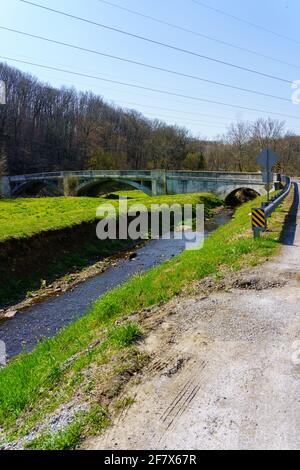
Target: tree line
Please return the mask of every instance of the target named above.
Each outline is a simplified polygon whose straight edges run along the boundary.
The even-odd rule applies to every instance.
[[[167,169],[243,171],[257,171],[255,157],[262,147],[269,146],[279,153],[287,172],[300,175],[300,137],[286,131],[284,122],[272,119],[260,119],[253,123],[245,122],[237,122],[230,125],[226,134],[213,140],[194,138],[186,128],[169,125],[159,119],[151,120],[134,110],[128,110],[106,103],[103,98],[90,92],[80,92],[71,87],[58,89],[41,82],[36,78],[11,67],[4,63],[0,63],[0,80],[4,80],[6,87],[6,105],[0,105],[0,174],[22,174],[49,171],[92,169]]]

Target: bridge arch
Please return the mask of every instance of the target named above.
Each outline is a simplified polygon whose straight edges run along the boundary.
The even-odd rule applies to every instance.
[[[252,200],[261,195],[265,194],[265,191],[263,187],[255,187],[257,188],[251,187],[238,187],[233,188],[229,188],[225,194],[224,200],[227,205],[234,206],[238,205],[244,202],[246,202]]]
[[[59,187],[59,185],[53,181],[49,180],[43,180],[37,181],[33,180],[31,181],[29,180],[22,183],[16,185],[12,187],[11,192],[12,197],[18,197],[31,190],[32,196],[36,196],[42,189],[47,188],[53,191],[53,193],[59,195],[63,196],[63,189]]]
[[[141,191],[150,196],[151,196],[152,192],[152,188],[150,183],[147,186],[147,182],[138,182],[131,180],[126,180],[115,178],[97,178],[97,179],[81,181],[79,183],[76,187],[74,192],[76,196],[82,196],[89,191],[106,182],[110,181],[114,181]]]

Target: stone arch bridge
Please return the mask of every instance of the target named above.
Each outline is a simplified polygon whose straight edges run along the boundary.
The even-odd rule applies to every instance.
[[[88,190],[109,180],[125,183],[150,195],[156,196],[168,194],[178,194],[202,192],[212,193],[225,200],[230,195],[241,189],[252,190],[261,195],[266,193],[265,184],[260,173],[213,172],[169,171],[162,170],[146,171],[130,171],[103,170],[99,171],[77,171],[44,173],[3,177],[0,181],[0,191],[4,197],[9,198],[19,196],[27,189],[38,183],[43,186],[53,186],[59,194],[67,196],[78,196],[86,194]]]

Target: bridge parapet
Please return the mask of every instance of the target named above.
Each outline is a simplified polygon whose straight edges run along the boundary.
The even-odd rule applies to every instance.
[[[224,199],[230,192],[243,188],[252,189],[260,194],[265,194],[265,185],[261,173],[216,172],[171,171],[161,170],[84,170],[82,171],[70,171],[30,174],[26,175],[19,175],[2,178],[1,183],[1,191],[4,196],[8,197],[16,195],[33,183],[39,182],[42,184],[56,184],[66,196],[73,195],[84,194],[84,190],[108,180],[114,180],[120,182],[124,182],[151,195],[176,194],[203,192],[210,192],[219,196]]]

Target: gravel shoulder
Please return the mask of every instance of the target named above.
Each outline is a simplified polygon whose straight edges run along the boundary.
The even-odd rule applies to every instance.
[[[159,311],[161,321],[139,347],[153,358],[136,385],[129,384],[122,393],[133,398],[134,403],[120,414],[103,436],[87,440],[82,447],[89,449],[260,449],[300,449],[300,400],[299,395],[300,373],[299,349],[300,329],[300,241],[298,188],[296,192],[294,207],[287,224],[281,255],[257,268],[232,275],[216,287],[213,280],[205,280],[206,285],[199,283],[198,293],[192,297],[174,299]]]

